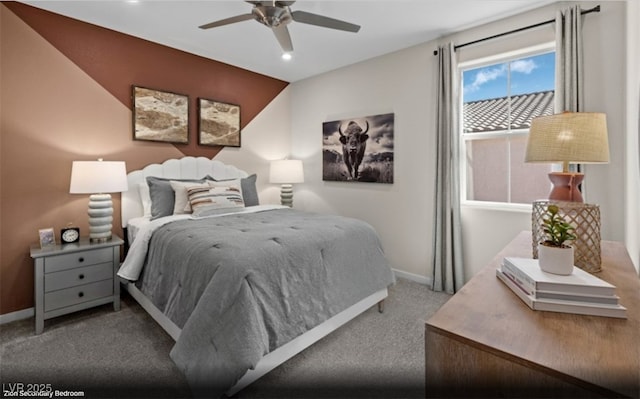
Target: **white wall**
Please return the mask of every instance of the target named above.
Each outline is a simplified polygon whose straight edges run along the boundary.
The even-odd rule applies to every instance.
[[[304,209],[356,217],[369,222],[380,234],[385,251],[395,268],[426,279],[431,251],[434,167],[434,152],[433,130],[434,110],[429,98],[434,91],[436,57],[432,56],[433,47],[419,46],[292,84],[292,105],[293,157],[304,160],[305,172],[305,183],[297,187],[295,206]],[[394,173],[394,184],[322,182],[322,122],[331,120],[379,114],[395,112],[394,150],[395,154]]]
[[[248,172],[257,174],[256,186],[261,204],[279,204],[279,185],[269,184],[269,161],[273,160],[282,159],[289,156],[291,152],[291,128],[290,87],[287,87],[249,123],[242,129],[241,136],[242,147],[237,148],[225,146],[215,158],[222,162],[234,165]]]
[[[627,103],[626,112],[626,149],[625,204],[626,215],[625,220],[626,224],[625,229],[626,238],[625,243],[637,269],[640,269],[640,3],[636,1],[627,1],[627,43],[626,47],[628,56],[627,63],[627,83],[626,99]]]
[[[380,234],[384,248],[394,268],[429,281],[431,274],[434,167],[435,88],[437,57],[432,56],[437,43],[430,42],[291,84],[291,112],[292,156],[305,162],[305,183],[296,187],[295,206],[301,209],[338,214],[360,218],[372,224]],[[623,72],[625,56],[625,2],[602,2],[602,12],[585,17],[584,31],[586,39],[585,58],[587,65],[587,110],[606,112],[608,116],[612,163],[594,166],[586,172],[589,184],[588,201],[600,203],[603,219],[603,239],[624,240],[625,195],[608,195],[624,186],[625,152],[624,114],[625,104],[625,80]],[[370,115],[387,112],[395,112],[395,183],[391,185],[363,183],[322,182],[322,121]],[[464,255],[469,277],[520,231],[530,229],[530,214],[526,212],[511,212],[466,208],[463,212],[464,232]],[[446,38],[461,43],[556,17],[555,10],[564,4],[557,3],[525,14],[463,32]],[[513,36],[508,40],[509,46],[523,46],[536,37],[530,32]],[[480,52],[479,48],[470,47],[459,51],[460,57]],[[545,35],[553,37],[553,28],[547,28]],[[591,8],[595,3],[585,2],[583,8]]]
[[[586,16],[583,26],[585,48],[584,53],[585,75],[585,111],[603,112],[607,113],[607,122],[610,151],[610,163],[605,165],[584,165],[586,187],[585,201],[600,205],[602,228],[602,238],[606,240],[624,241],[625,237],[624,229],[625,221],[624,209],[625,175],[625,100],[626,84],[625,80],[626,48],[626,29],[625,2],[602,2],[602,12]],[[584,3],[586,8],[594,5],[592,3]]]

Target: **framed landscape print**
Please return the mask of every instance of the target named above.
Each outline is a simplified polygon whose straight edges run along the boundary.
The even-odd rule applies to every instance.
[[[185,95],[141,87],[133,86],[133,127],[135,140],[156,141],[183,144],[188,144],[189,138],[188,118],[189,110],[189,97]]]
[[[323,135],[323,181],[351,181],[393,184],[394,174],[394,113],[376,115],[324,122],[322,127]]]
[[[199,114],[199,125],[198,144],[203,145],[240,147],[241,143],[240,118],[240,106],[202,98],[199,98],[198,102]]]

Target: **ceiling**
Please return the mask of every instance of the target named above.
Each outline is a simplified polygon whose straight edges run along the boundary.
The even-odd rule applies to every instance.
[[[176,1],[157,0],[63,1],[42,1],[22,1],[27,4],[97,25],[290,82],[299,80],[351,64],[432,40],[441,36],[516,14],[554,2],[550,0],[329,0],[320,1],[299,0],[289,8],[294,11],[301,10],[361,25],[359,33],[351,33],[294,22],[288,25],[294,47],[293,58],[287,62],[281,59],[282,50],[271,30],[253,19],[203,31],[198,26],[217,20],[251,12],[252,4],[240,0]]]

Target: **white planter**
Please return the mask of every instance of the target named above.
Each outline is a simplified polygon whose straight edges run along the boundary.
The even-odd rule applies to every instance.
[[[574,265],[574,251],[573,247],[564,248],[552,247],[540,244],[538,246],[538,252],[539,266],[543,271],[560,275],[569,275],[572,273]]]

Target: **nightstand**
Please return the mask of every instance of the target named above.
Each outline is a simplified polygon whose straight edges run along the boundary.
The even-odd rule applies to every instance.
[[[96,306],[112,302],[115,311],[120,310],[120,292],[119,279],[116,274],[120,263],[120,247],[125,241],[114,235],[110,241],[99,243],[91,243],[88,237],[82,239],[77,243],[53,246],[49,248],[42,248],[37,244],[31,246],[30,255],[34,260],[35,331],[36,335],[42,333],[44,328],[44,320]]]

